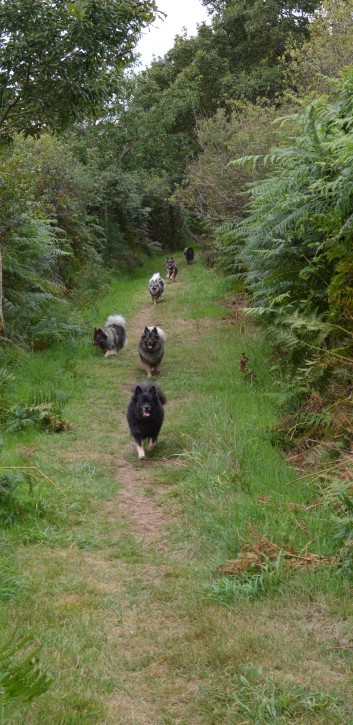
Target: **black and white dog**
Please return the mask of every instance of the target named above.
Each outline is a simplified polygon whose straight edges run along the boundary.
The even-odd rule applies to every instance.
[[[167,258],[166,263],[166,276],[168,280],[175,281],[176,276],[178,271],[174,260],[172,256],[171,258]]]
[[[152,300],[152,304],[156,304],[164,291],[165,287],[164,280],[161,278],[160,273],[155,273],[151,278],[149,282],[149,290]]]
[[[133,390],[133,395],[129,403],[127,411],[127,418],[131,434],[140,460],[145,458],[145,453],[143,445],[144,439],[148,439],[148,450],[152,450],[157,442],[158,437],[164,418],[164,409],[163,407],[166,402],[166,397],[159,387],[151,383],[139,383]]]
[[[139,343],[138,350],[141,360],[145,368],[148,377],[152,377],[152,371],[160,372],[162,359],[164,354],[164,345],[166,338],[164,331],[161,328],[154,326],[145,327]]]
[[[125,327],[126,323],[124,317],[120,315],[110,315],[108,318],[103,328],[95,328],[93,335],[93,344],[98,347],[100,347],[105,354],[105,357],[116,355],[127,344],[127,340]]]
[[[184,255],[188,264],[190,264],[193,262],[194,258],[194,249],[191,247],[186,247],[184,250]]]

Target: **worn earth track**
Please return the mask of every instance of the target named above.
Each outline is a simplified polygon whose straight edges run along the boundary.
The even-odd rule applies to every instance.
[[[173,673],[172,685],[170,669],[164,661],[174,640],[179,645],[189,627],[188,622],[180,620],[173,603],[171,608],[159,599],[165,597],[165,583],[183,563],[180,553],[172,550],[168,542],[168,525],[173,524],[173,515],[162,503],[161,497],[167,486],[159,484],[153,492],[153,477],[155,469],[163,459],[157,445],[154,455],[139,463],[125,418],[119,420],[118,442],[119,452],[114,455],[114,473],[119,486],[118,494],[105,502],[105,509],[108,520],[120,527],[123,520],[139,544],[144,560],[135,571],[104,557],[104,561],[98,556],[86,558],[85,565],[89,567],[99,590],[116,581],[116,595],[124,600],[125,594],[120,588],[125,580],[127,591],[134,587],[133,577],[137,577],[142,594],[141,598],[123,607],[120,623],[115,622],[109,630],[109,644],[124,652],[127,665],[117,686],[108,698],[108,713],[103,722],[124,725],[154,725],[165,722],[162,711],[165,706],[173,715],[173,723],[182,722],[177,713],[179,709],[184,713],[189,699],[192,703],[197,687],[190,678]],[[167,334],[166,358],[168,354],[170,320],[168,312],[179,287],[171,285],[167,287],[168,302],[156,305],[143,304],[134,318],[128,320],[128,345],[123,354],[129,370],[131,383],[124,383],[120,389],[125,411],[131,395],[131,386],[146,377],[137,354],[138,342],[145,325],[158,324]],[[171,416],[173,401],[167,401],[166,415]],[[108,366],[120,363],[113,358],[106,361]],[[192,322],[188,331],[191,336],[194,331]],[[160,382],[163,388],[163,362]],[[164,706],[159,701],[158,691],[162,696]],[[117,568],[120,573],[117,582]],[[192,722],[198,723],[197,716]]]
[[[108,512],[110,517],[118,516],[129,522],[133,534],[147,543],[153,543],[159,550],[166,546],[165,528],[167,521],[167,517],[158,504],[155,496],[146,495],[145,488],[149,485],[154,466],[154,460],[146,458],[141,464],[136,457],[136,464],[130,463],[128,458],[132,449],[135,453],[132,443],[122,445],[122,453],[117,455],[115,475],[121,487],[116,499],[108,501]],[[157,306],[143,305],[138,314],[128,322],[129,338],[128,347],[125,352],[130,362],[132,377],[132,383],[122,385],[121,395],[126,399],[126,407],[131,395],[131,388],[134,381],[133,376],[139,363],[137,352],[138,343],[145,325],[154,324]],[[120,436],[126,440],[130,435],[125,417],[121,423]],[[160,322],[162,303],[158,303],[158,323],[161,327],[164,322]],[[140,376],[136,376],[136,382],[144,378],[145,374],[141,365]]]

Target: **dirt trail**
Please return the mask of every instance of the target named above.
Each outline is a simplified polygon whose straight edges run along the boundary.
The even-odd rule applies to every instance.
[[[128,445],[122,443],[122,453],[116,457],[116,467],[115,474],[121,488],[116,498],[108,501],[107,512],[110,518],[122,518],[130,523],[133,534],[147,543],[153,543],[159,551],[166,546],[165,529],[167,521],[166,515],[158,504],[156,496],[144,494],[144,489],[150,482],[150,477],[155,464],[153,459],[146,458],[141,464],[136,457],[136,464],[130,463],[126,458],[133,451],[135,456],[135,450],[131,441]],[[153,324],[158,316],[158,324],[160,325],[162,302],[157,305],[143,305],[135,316],[128,321],[128,346],[125,352],[126,356],[131,363],[131,383],[122,385],[121,393],[126,399],[126,405],[131,395],[131,388],[134,383],[146,377],[142,366],[139,362],[137,350],[139,340],[145,326]],[[131,436],[125,419],[121,422],[120,437],[125,440]],[[137,366],[141,369],[140,375],[136,376]]]
[[[119,423],[118,443],[119,453],[114,456],[114,474],[120,487],[116,495],[105,502],[105,510],[108,520],[119,525],[124,520],[148,558],[138,568],[138,572],[126,569],[125,565],[116,560],[110,561],[102,551],[102,558],[95,556],[92,567],[92,555],[87,556],[84,566],[91,568],[91,579],[96,580],[96,586],[103,591],[107,581],[116,582],[116,595],[122,597],[122,582],[126,581],[127,589],[134,586],[134,577],[138,576],[145,595],[143,600],[124,607],[120,624],[114,623],[109,634],[110,646],[118,645],[130,665],[120,676],[121,682],[109,697],[107,704],[108,712],[103,722],[124,725],[154,725],[161,722],[159,714],[159,705],[151,688],[151,677],[164,690],[167,700],[193,698],[196,685],[190,682],[174,680],[172,688],[169,683],[170,675],[160,663],[172,637],[179,641],[188,625],[179,621],[169,608],[159,602],[158,591],[169,571],[180,565],[180,555],[170,550],[167,537],[167,528],[173,517],[161,507],[160,496],[167,486],[157,485],[155,494],[151,486],[155,467],[162,459],[157,446],[153,457],[139,462],[131,439],[125,416]],[[130,373],[129,380],[121,386],[120,394],[124,400],[125,411],[131,395],[131,386],[146,377],[138,357],[137,346],[145,325],[157,324],[166,331],[168,347],[168,303],[155,305],[142,304],[135,316],[127,321],[128,345],[123,353]],[[133,671],[141,659],[151,661],[139,671]],[[168,416],[173,408],[172,402],[168,402]],[[167,288],[171,298],[177,290]],[[117,580],[117,565],[120,572]]]

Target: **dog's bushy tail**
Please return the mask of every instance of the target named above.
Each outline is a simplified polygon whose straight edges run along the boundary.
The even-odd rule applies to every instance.
[[[121,326],[125,329],[126,325],[126,321],[124,317],[120,315],[110,315],[107,319],[106,324],[105,322],[106,326],[107,326],[115,324]]]
[[[159,280],[161,277],[159,272],[155,273],[154,273],[150,280],[150,284]]]

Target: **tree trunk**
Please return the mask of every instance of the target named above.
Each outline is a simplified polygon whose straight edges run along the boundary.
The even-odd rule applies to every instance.
[[[3,312],[3,297],[2,276],[2,258],[1,249],[0,251],[0,336],[2,336],[5,334],[5,330]]]

